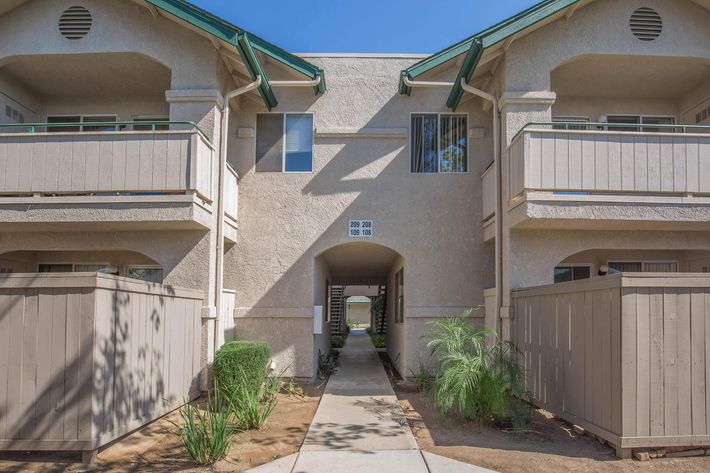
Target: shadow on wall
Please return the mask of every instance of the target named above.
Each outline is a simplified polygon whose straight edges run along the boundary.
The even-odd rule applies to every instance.
[[[244,288],[255,295],[242,298],[246,318],[268,317],[270,308],[288,308],[307,317],[315,300],[312,283],[315,257],[331,248],[355,241],[347,236],[348,219],[373,219],[375,236],[367,241],[390,248],[402,255],[411,263],[407,270],[411,277],[406,280],[407,304],[423,307],[471,307],[482,303],[482,294],[472,294],[471,287],[485,287],[492,263],[488,253],[475,250],[483,246],[482,233],[477,217],[480,213],[480,173],[485,167],[484,143],[471,143],[469,155],[469,173],[442,175],[410,174],[407,141],[401,137],[381,138],[353,138],[318,136],[314,154],[314,174],[254,173],[252,163],[242,163],[240,193],[249,197],[240,199],[240,240],[231,257],[237,270],[231,287]],[[391,125],[392,109],[406,111],[403,99],[394,94],[364,126],[374,128]],[[282,344],[272,345],[274,355],[296,348],[292,336]],[[266,339],[266,334],[250,329],[249,336]],[[450,228],[460,229],[455,236],[451,234]],[[269,287],[262,290],[260,285],[269,283]],[[334,156],[324,163],[326,156]]]
[[[1,377],[7,381],[7,390],[0,395],[0,450],[56,449],[59,440],[64,450],[91,450],[133,430],[177,407],[187,398],[194,398],[199,392],[199,367],[185,362],[196,359],[182,341],[192,341],[190,331],[197,326],[191,319],[198,313],[201,300],[179,299],[172,287],[151,283],[140,283],[145,291],[126,286],[135,283],[123,278],[113,278],[113,288],[72,287],[71,281],[64,287],[38,283],[47,276],[35,274],[22,289],[0,289],[0,346],[5,348],[0,358]],[[79,273],[68,277],[86,278],[92,275]],[[171,341],[179,343],[170,349]]]

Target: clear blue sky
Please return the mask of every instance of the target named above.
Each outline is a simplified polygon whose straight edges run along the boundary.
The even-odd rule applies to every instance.
[[[190,0],[195,4],[219,16],[292,52],[354,52],[377,53],[430,53],[435,52],[509,17],[538,2],[537,0],[294,0]]]

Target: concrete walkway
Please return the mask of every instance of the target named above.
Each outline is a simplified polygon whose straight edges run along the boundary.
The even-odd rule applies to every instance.
[[[480,473],[490,471],[419,450],[377,353],[365,331],[352,331],[340,356],[340,368],[329,380],[306,438],[300,452],[251,470],[255,473],[336,473],[375,472],[398,473]]]

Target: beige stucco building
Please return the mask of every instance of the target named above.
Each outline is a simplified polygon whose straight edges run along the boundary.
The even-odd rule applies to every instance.
[[[233,336],[268,341],[277,364],[287,376],[312,377],[317,371],[317,354],[328,351],[334,287],[371,286],[384,290],[388,354],[402,376],[409,376],[426,353],[422,338],[430,321],[485,306],[473,315],[508,339],[516,340],[514,291],[534,286],[582,280],[618,273],[710,273],[710,127],[710,4],[704,0],[549,0],[434,55],[292,54],[180,0],[10,0],[0,5],[0,273],[25,274],[99,272],[198,291],[203,297],[200,313],[200,369],[208,368],[216,347]],[[0,297],[10,290],[0,281]]]

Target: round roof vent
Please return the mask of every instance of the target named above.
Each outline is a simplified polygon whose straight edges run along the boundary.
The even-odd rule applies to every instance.
[[[72,40],[77,40],[82,38],[88,34],[92,26],[93,19],[89,10],[82,6],[72,6],[63,12],[59,20],[59,29],[61,34],[66,38]]]
[[[658,38],[662,32],[663,24],[662,18],[657,11],[647,7],[643,7],[636,10],[632,15],[630,21],[630,27],[632,32],[639,40],[646,41],[652,41]]]

